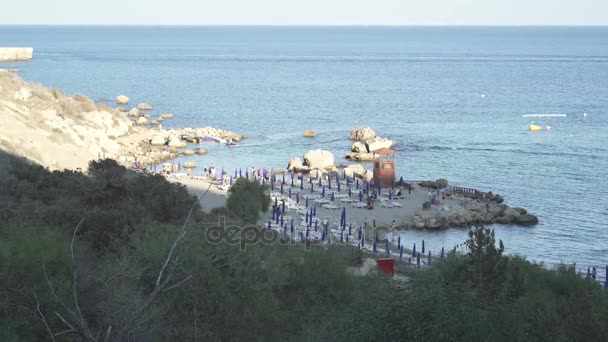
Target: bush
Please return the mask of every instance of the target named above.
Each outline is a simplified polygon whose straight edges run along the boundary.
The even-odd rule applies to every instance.
[[[240,178],[230,187],[230,194],[227,200],[226,207],[231,211],[234,216],[242,219],[245,224],[257,224],[261,212],[266,212],[270,204],[270,197],[267,191],[267,187],[254,180]]]

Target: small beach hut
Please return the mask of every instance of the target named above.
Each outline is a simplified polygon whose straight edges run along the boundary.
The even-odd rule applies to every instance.
[[[396,152],[388,148],[382,148],[372,151],[373,155],[373,161],[374,165],[373,170],[373,177],[374,183],[378,188],[385,187],[390,187],[394,184],[395,174],[395,158]]]

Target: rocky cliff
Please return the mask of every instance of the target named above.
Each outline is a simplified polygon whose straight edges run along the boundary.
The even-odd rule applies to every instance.
[[[118,138],[128,133],[132,125],[131,121],[124,115],[109,106],[96,104],[83,95],[65,96],[59,90],[46,88],[40,85],[28,83],[11,72],[0,72],[0,149],[25,157],[51,169],[68,169],[85,168],[90,160],[102,156],[115,157],[119,155],[122,147]]]

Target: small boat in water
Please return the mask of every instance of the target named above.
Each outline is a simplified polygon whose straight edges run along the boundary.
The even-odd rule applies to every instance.
[[[530,124],[529,127],[529,131],[540,131],[543,129],[541,128],[543,127],[539,126],[533,124]]]

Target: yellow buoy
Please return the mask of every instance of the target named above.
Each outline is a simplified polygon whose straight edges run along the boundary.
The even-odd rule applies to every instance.
[[[542,129],[542,127],[541,126],[537,126],[537,125],[532,124],[529,126],[529,130],[532,131],[541,131]]]

